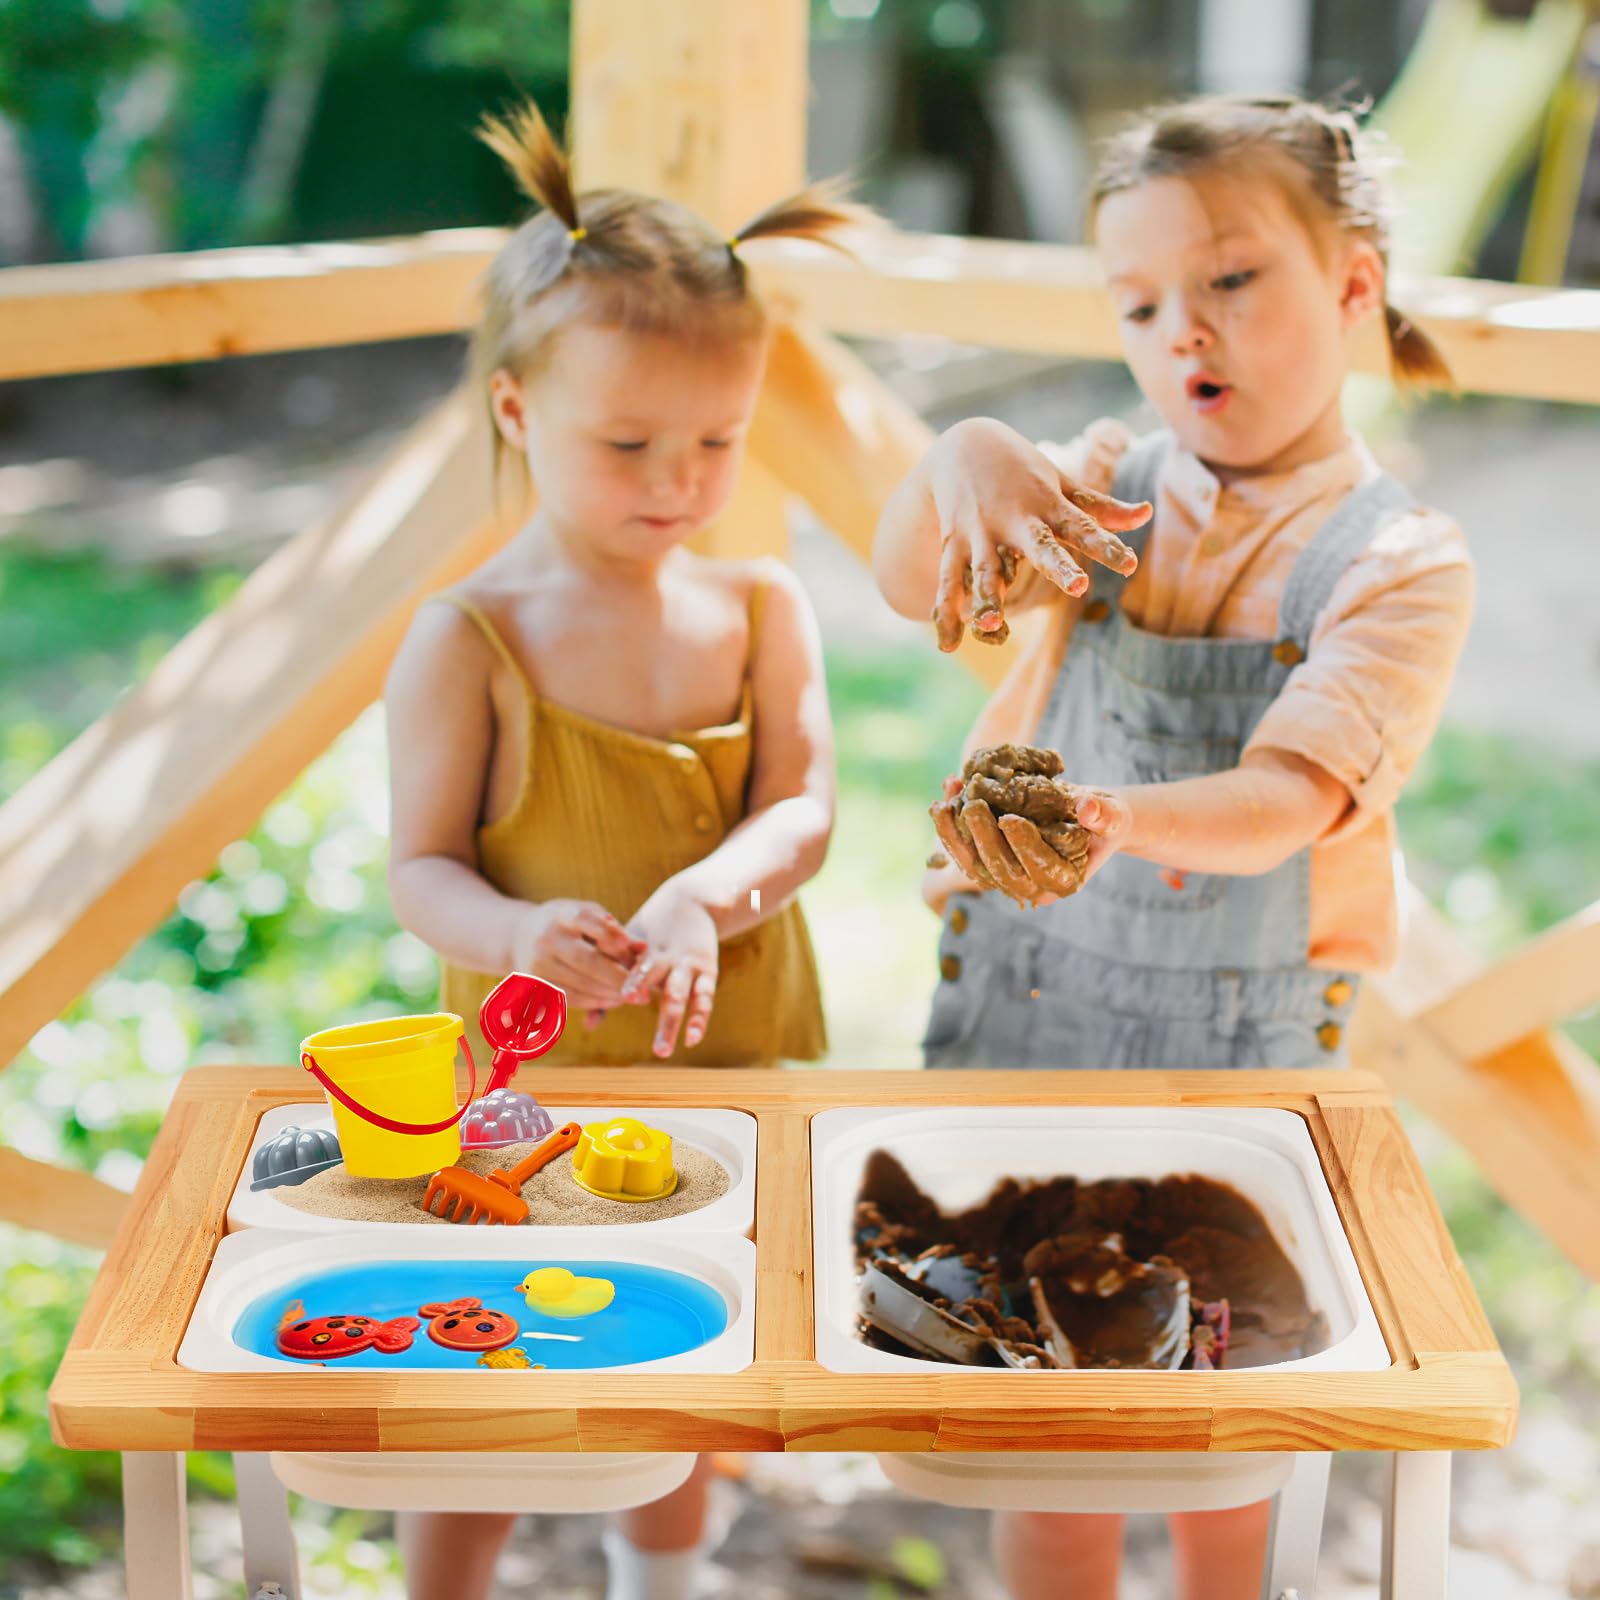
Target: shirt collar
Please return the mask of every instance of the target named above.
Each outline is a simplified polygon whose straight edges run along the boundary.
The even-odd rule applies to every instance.
[[[1237,479],[1225,485],[1193,452],[1176,445],[1170,452],[1162,477],[1162,487],[1193,520],[1203,525],[1210,522],[1223,501],[1240,509],[1271,509],[1292,514],[1299,507],[1332,493],[1344,494],[1380,471],[1366,444],[1357,434],[1347,432],[1340,446],[1328,455],[1282,472]]]

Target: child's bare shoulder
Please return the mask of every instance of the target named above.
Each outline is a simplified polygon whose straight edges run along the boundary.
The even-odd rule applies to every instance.
[[[441,677],[482,679],[494,666],[495,652],[482,627],[473,619],[474,610],[492,622],[504,601],[494,590],[475,583],[476,575],[428,597],[417,607],[398,651],[390,675],[390,687],[417,673],[438,681]]]
[[[749,611],[759,591],[780,592],[808,604],[800,578],[789,565],[775,555],[750,558],[695,557],[688,570],[690,580],[705,593],[722,597],[743,611]]]
[[[509,550],[502,550],[454,584],[438,592],[417,609],[408,638],[424,650],[448,656],[459,655],[481,664],[490,665],[497,654],[482,623],[503,640],[517,637],[527,622],[530,609],[535,617],[558,602],[562,578],[556,569],[517,560]]]

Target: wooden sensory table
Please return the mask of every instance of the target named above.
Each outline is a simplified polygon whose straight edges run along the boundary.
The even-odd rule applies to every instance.
[[[183,1077],[49,1393],[53,1432],[64,1447],[122,1451],[131,1600],[189,1594],[182,1461],[187,1450],[229,1450],[262,1471],[266,1451],[470,1451],[1286,1452],[1383,1451],[1394,1463],[1384,1529],[1384,1595],[1444,1596],[1450,1451],[1502,1447],[1515,1429],[1517,1390],[1381,1080],[1369,1074],[1337,1071],[1183,1073],[778,1071],[524,1069],[520,1084],[545,1102],[731,1108],[757,1119],[755,1362],[737,1374],[543,1373],[507,1408],[507,1387],[466,1372],[299,1371],[222,1374],[181,1369],[174,1359],[226,1221],[225,1212],[261,1115],[275,1107],[315,1098],[300,1068],[199,1067]],[[1386,1371],[1142,1374],[1134,1372],[833,1374],[814,1361],[809,1118],[828,1107],[893,1106],[1263,1106],[1296,1112],[1306,1123],[1392,1359]]]

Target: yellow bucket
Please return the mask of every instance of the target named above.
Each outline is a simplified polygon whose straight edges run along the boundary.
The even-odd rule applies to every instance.
[[[452,1013],[381,1019],[323,1030],[301,1041],[301,1061],[327,1091],[347,1171],[355,1177],[404,1178],[428,1174],[456,1162],[460,1154],[459,1121],[466,1108],[456,1106],[454,1058],[463,1033],[462,1019]]]

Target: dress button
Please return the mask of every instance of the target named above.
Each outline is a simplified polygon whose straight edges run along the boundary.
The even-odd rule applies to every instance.
[[[1200,548],[1201,554],[1207,557],[1213,557],[1221,553],[1223,546],[1223,542],[1219,535],[1208,535],[1201,540]]]
[[[953,955],[946,955],[941,959],[940,966],[941,977],[946,981],[954,982],[959,978],[961,970],[961,963],[959,958]]]
[[[1109,603],[1103,599],[1096,599],[1089,602],[1085,607],[1083,613],[1083,620],[1092,623],[1098,623],[1104,621],[1109,615],[1110,610]]]
[[[1273,646],[1272,653],[1274,660],[1283,665],[1292,667],[1300,663],[1304,658],[1304,653],[1296,642],[1290,638],[1280,641]]]
[[[713,819],[708,813],[700,812],[694,818],[694,827],[701,832],[706,832],[711,830],[713,826]]]
[[[1322,1024],[1317,1028],[1316,1032],[1319,1043],[1325,1051],[1332,1052],[1338,1049],[1342,1039],[1342,1030],[1339,1024],[1329,1021]]]
[[[958,935],[962,933],[967,929],[969,919],[967,910],[963,907],[958,906],[952,909],[949,921],[950,933]]]
[[[1341,1007],[1348,1003],[1353,994],[1353,986],[1345,980],[1336,980],[1327,987],[1324,993],[1324,999],[1327,1004],[1334,1007]]]

